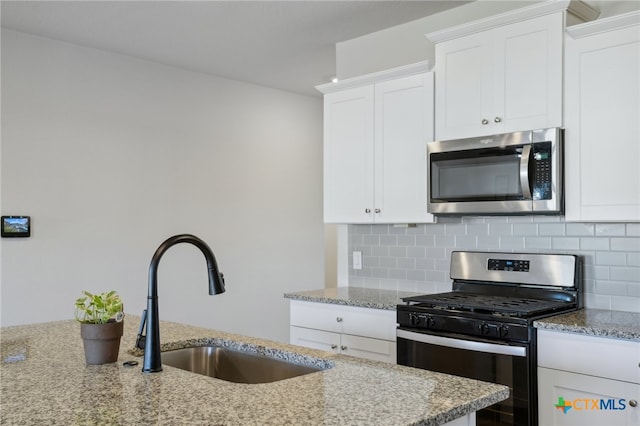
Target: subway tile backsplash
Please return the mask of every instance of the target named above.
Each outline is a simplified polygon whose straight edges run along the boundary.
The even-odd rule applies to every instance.
[[[640,312],[640,223],[567,223],[560,217],[532,216],[515,216],[511,217],[441,217],[436,224],[419,224],[414,227],[387,225],[349,225],[349,253],[361,250],[363,258],[362,270],[353,270],[349,256],[349,282],[351,286],[432,293],[451,290],[449,274],[450,253],[455,250],[467,250],[548,253],[565,253],[581,255],[584,260],[585,307]]]

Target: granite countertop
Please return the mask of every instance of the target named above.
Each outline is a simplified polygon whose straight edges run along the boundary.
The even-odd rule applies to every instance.
[[[534,322],[534,326],[540,329],[547,329],[551,330],[636,341],[640,341],[640,313],[594,309],[582,309],[577,311],[545,318]],[[341,287],[316,290],[287,293],[283,296],[290,299],[331,304],[390,310],[395,310],[398,304],[402,304],[402,298],[414,295],[417,293],[383,290],[379,290],[356,287]]]
[[[406,292],[387,290],[380,290],[355,287],[341,287],[316,290],[287,293],[283,296],[288,299],[323,303],[345,305],[359,307],[389,310],[395,310],[397,305],[403,303],[401,298],[416,295],[417,293]]]
[[[534,326],[540,329],[545,329],[557,331],[570,332],[600,337],[604,337],[636,341],[640,341],[640,314],[638,313],[597,309],[583,309],[576,311],[547,318],[540,320],[534,322]]]
[[[505,386],[378,362],[175,323],[161,322],[161,331],[162,350],[213,343],[318,365],[332,366],[327,370],[267,384],[238,384],[191,373],[167,366],[159,373],[141,373],[142,359],[132,355],[139,322],[139,317],[127,316],[118,362],[99,366],[86,366],[79,327],[75,320],[0,328],[2,359],[1,364],[0,423],[61,425],[78,424],[125,424],[280,425],[343,425],[350,424],[385,425],[434,425],[441,424],[506,399],[510,392]],[[139,366],[125,368],[123,361],[138,360]]]

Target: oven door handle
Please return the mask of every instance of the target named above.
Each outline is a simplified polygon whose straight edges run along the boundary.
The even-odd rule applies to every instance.
[[[526,348],[519,346],[513,346],[496,344],[467,340],[449,338],[427,334],[412,332],[401,329],[397,329],[397,337],[428,344],[432,344],[442,346],[468,350],[522,357],[526,357]]]

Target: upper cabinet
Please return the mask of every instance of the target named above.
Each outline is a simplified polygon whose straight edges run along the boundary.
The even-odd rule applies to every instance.
[[[324,219],[325,223],[361,223],[372,219],[374,185],[373,184],[374,150],[373,140],[374,130],[374,86],[370,85],[326,95],[324,101]]]
[[[333,85],[321,86],[317,88],[325,93],[324,101],[324,220],[328,223],[422,223],[434,221],[432,215],[427,213],[426,190],[427,175],[426,142],[433,140],[433,72],[421,72],[403,76],[396,75],[416,69],[410,67],[392,72],[353,79]],[[429,64],[420,64],[417,69],[424,69]]]
[[[427,35],[430,40],[436,42],[435,89],[436,108],[435,121],[435,140],[445,140],[496,134],[515,131],[562,126],[562,80],[564,13],[561,9],[537,17],[523,19],[523,11]],[[511,20],[517,21],[512,23],[504,23]]]
[[[629,13],[568,28],[566,41],[565,106],[566,128],[565,132],[566,202],[566,219],[577,221],[640,221],[640,88],[640,12]]]

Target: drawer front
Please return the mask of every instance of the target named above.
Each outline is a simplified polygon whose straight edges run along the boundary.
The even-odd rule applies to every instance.
[[[582,374],[640,384],[640,342],[590,336],[572,333],[550,331],[542,329],[538,331],[538,366]]]
[[[395,341],[396,325],[396,310],[388,310],[365,308],[292,300],[290,307],[290,325],[295,326],[312,328],[321,330],[374,338]]]
[[[290,305],[290,325],[321,330],[338,333],[342,333],[342,317],[339,309],[329,309],[327,304],[291,300]]]

